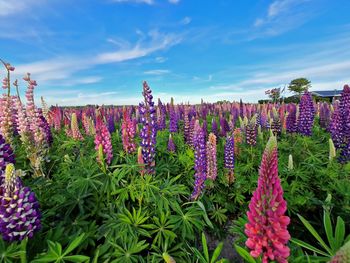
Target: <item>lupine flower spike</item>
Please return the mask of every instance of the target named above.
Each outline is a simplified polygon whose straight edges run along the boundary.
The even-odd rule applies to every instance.
[[[39,209],[39,205],[34,193],[33,193],[29,187],[24,187],[19,177],[20,173],[19,171],[15,171],[14,165],[11,163],[6,166],[5,175],[5,182],[0,187],[0,233],[5,241],[9,241],[9,242],[22,240],[27,237],[31,238],[41,227],[40,219],[41,215]]]
[[[213,180],[213,181],[216,179],[217,175],[217,157],[216,136],[212,133],[210,133],[208,137],[207,146],[206,144],[207,163],[207,178]]]
[[[271,136],[268,142],[263,155],[259,173],[258,186],[254,193],[249,205],[249,211],[247,212],[248,222],[245,226],[245,232],[248,237],[245,245],[251,250],[250,255],[256,258],[262,255],[262,262],[267,263],[271,261],[275,261],[281,263],[288,263],[287,259],[290,253],[289,249],[286,245],[290,237],[287,227],[290,222],[290,218],[284,215],[287,209],[287,204],[283,197],[283,191],[278,174],[277,140],[274,136]]]

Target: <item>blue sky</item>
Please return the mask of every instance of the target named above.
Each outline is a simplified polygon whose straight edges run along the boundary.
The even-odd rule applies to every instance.
[[[15,77],[19,77],[29,71],[38,82],[36,97],[44,96],[49,104],[69,105],[100,104],[137,104],[141,99],[142,80],[147,80],[157,98],[167,101],[172,97],[178,102],[199,103],[201,98],[212,103],[222,99],[254,102],[265,97],[264,90],[285,85],[296,77],[307,77],[313,82],[312,90],[339,89],[346,83],[350,83],[350,0],[117,0],[24,0],[18,1],[0,0],[0,57],[16,66]]]

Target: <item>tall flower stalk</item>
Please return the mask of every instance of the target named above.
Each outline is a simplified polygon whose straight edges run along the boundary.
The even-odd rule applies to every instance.
[[[301,99],[299,107],[298,129],[299,133],[305,136],[310,136],[312,135],[312,131],[315,114],[315,110],[312,99],[311,93],[307,92],[305,92]]]
[[[113,157],[111,138],[111,136],[107,127],[102,118],[101,113],[98,113],[97,116],[96,121],[96,125],[95,129],[96,131],[95,138],[94,143],[95,141],[95,149],[97,152],[101,151],[100,148],[102,145],[103,154],[106,158],[107,165],[108,164],[110,164]],[[98,162],[102,163],[103,161],[99,153],[97,157]]]
[[[193,140],[195,155],[195,173],[194,177],[195,177],[194,189],[192,193],[191,198],[193,200],[197,200],[201,193],[204,187],[204,183],[207,177],[206,170],[207,172],[206,148],[204,134],[202,127],[200,125],[198,120],[196,120],[194,130],[194,136]]]
[[[152,91],[145,80],[143,83],[143,91],[142,93],[144,97],[144,102],[139,103],[139,110],[141,119],[142,127],[140,134],[141,139],[142,155],[145,167],[146,173],[148,174],[152,174],[156,171],[154,170],[155,164],[155,151],[156,141],[157,127],[156,122],[157,120],[155,108],[153,100]]]
[[[234,157],[235,151],[235,145],[234,136],[232,135],[228,135],[230,136],[227,136],[225,145],[224,150],[224,168],[228,169],[227,170],[227,180],[229,184],[233,183],[234,179],[234,173],[235,161]]]
[[[213,181],[216,179],[217,175],[217,153],[216,136],[212,133],[210,133],[208,137],[208,140],[206,145],[207,165],[207,178],[213,180]]]
[[[130,117],[129,112],[124,106],[123,111],[122,130],[122,140],[124,151],[130,154],[136,151],[135,137],[136,129],[134,123]]]
[[[247,212],[248,222],[245,226],[245,232],[248,238],[246,242],[247,247],[251,250],[250,253],[255,258],[262,256],[262,262],[267,263],[270,261],[275,261],[281,263],[288,263],[287,259],[290,253],[289,249],[286,245],[290,237],[287,227],[290,222],[290,218],[285,215],[287,208],[287,204],[283,197],[283,191],[280,180],[278,176],[278,167],[277,144],[276,137],[271,136],[267,144],[263,155],[259,172],[258,186],[253,195],[249,205],[249,211]]]

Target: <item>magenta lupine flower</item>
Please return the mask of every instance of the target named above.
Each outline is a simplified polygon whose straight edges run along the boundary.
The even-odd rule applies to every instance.
[[[32,238],[35,232],[41,229],[41,221],[40,223],[41,214],[39,208],[39,204],[34,194],[29,187],[24,187],[18,175],[18,171],[15,171],[14,165],[11,163],[6,166],[4,183],[0,187],[0,233],[5,241],[20,241],[27,237]]]
[[[315,109],[314,107],[312,98],[311,93],[307,92],[305,92],[301,99],[299,106],[298,130],[299,133],[305,136],[311,136],[315,114]]]
[[[206,148],[203,130],[201,126],[200,125],[198,120],[196,120],[194,130],[194,136],[193,140],[195,155],[195,163],[194,170],[195,168],[195,173],[194,178],[195,176],[194,189],[191,196],[192,201],[193,200],[197,200],[201,192],[204,187],[204,183],[206,179],[206,172],[207,168],[206,166],[207,162],[206,157]]]
[[[95,141],[95,149],[98,153],[100,145],[102,145],[104,155],[106,159],[107,164],[110,164],[113,157],[112,148],[111,137],[107,127],[103,121],[102,118],[101,114],[98,114],[100,115],[96,117],[96,128],[95,126],[96,133],[94,143]],[[97,159],[100,163],[104,160],[101,160],[97,155]]]
[[[291,104],[289,108],[288,114],[286,120],[286,131],[289,133],[296,133],[297,131],[297,125],[296,110],[296,106],[293,104]]]
[[[122,139],[124,151],[128,153],[132,153],[135,152],[136,148],[135,141],[134,136],[135,138],[136,128],[134,123],[130,118],[128,110],[124,107],[123,110],[122,130]]]
[[[235,149],[234,140],[234,136],[232,135],[228,135],[230,136],[227,136],[225,145],[224,150],[224,168],[228,169],[227,170],[227,180],[229,184],[233,183],[234,179],[234,166],[235,162],[234,155]]]
[[[247,212],[248,222],[245,226],[245,232],[248,238],[245,245],[251,250],[250,254],[256,258],[262,255],[262,262],[267,263],[270,261],[275,261],[281,263],[288,263],[287,259],[290,253],[289,249],[286,245],[290,237],[287,227],[290,222],[290,218],[284,215],[287,209],[287,204],[283,197],[283,191],[278,174],[277,140],[273,135],[268,142],[263,155],[259,172],[258,186],[254,192],[249,205],[249,211]]]
[[[175,152],[176,150],[176,146],[174,142],[171,134],[169,135],[168,146],[168,151],[171,152]]]
[[[217,153],[216,140],[216,136],[212,133],[210,133],[208,137],[208,140],[206,145],[207,165],[207,178],[213,180],[213,181],[216,179],[217,175]]]
[[[155,148],[156,144],[156,137],[157,131],[155,106],[153,100],[152,91],[145,80],[143,83],[143,90],[144,102],[139,103],[139,111],[141,116],[142,129],[140,133],[141,140],[142,154],[145,166],[146,173],[150,174],[154,173],[155,160],[156,150]]]
[[[2,185],[4,181],[5,177],[4,178],[4,173],[6,166],[10,163],[15,164],[15,156],[11,147],[9,144],[7,144],[3,136],[0,133],[0,185]]]

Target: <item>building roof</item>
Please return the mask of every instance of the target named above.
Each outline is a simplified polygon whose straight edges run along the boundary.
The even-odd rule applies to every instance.
[[[342,90],[325,90],[321,91],[309,91],[314,95],[315,95],[319,97],[330,97],[341,96]]]

